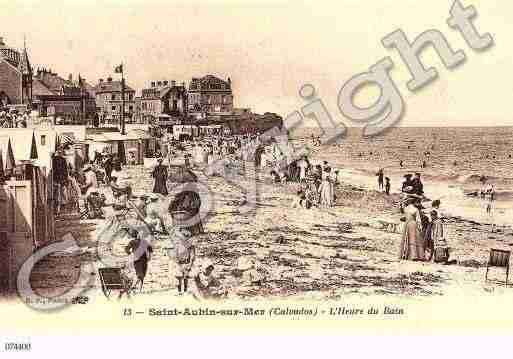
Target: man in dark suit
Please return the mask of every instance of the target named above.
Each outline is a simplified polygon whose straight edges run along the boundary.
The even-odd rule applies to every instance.
[[[57,150],[52,159],[52,169],[54,192],[54,207],[57,215],[59,216],[63,200],[63,194],[66,188],[68,181],[68,165],[66,160],[64,157],[64,149],[61,145]]]

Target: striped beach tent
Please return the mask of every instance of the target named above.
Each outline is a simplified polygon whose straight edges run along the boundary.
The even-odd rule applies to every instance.
[[[73,133],[63,133],[59,134],[59,140],[60,144],[64,146],[67,145],[73,145],[76,141],[75,137]]]

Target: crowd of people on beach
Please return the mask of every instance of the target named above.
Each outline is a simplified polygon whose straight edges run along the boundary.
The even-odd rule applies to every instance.
[[[54,190],[53,198],[55,215],[59,216],[63,210],[68,213],[80,211],[80,201],[83,196],[88,212],[89,219],[101,218],[99,205],[102,203],[99,187],[103,184],[109,184],[117,181],[117,177],[112,175],[121,173],[121,162],[117,155],[108,154],[108,153],[103,154],[96,151],[92,160],[80,166],[74,166],[66,159],[66,152],[70,149],[70,144],[59,146],[52,158],[52,175]]]
[[[155,164],[148,172],[153,181],[152,194],[134,195],[130,181],[120,181],[124,172],[120,161],[117,157],[106,154],[96,153],[92,161],[84,166],[80,172],[85,174],[89,178],[82,182],[82,190],[86,187],[90,197],[102,192],[111,192],[114,198],[113,209],[120,211],[124,209],[135,210],[139,221],[143,222],[149,230],[153,239],[165,238],[169,241],[170,273],[180,294],[193,290],[194,296],[209,297],[227,294],[218,287],[213,272],[215,264],[208,258],[197,260],[195,254],[194,237],[204,232],[201,218],[194,219],[199,213],[201,202],[199,195],[192,189],[172,195],[167,212],[162,212],[162,204],[171,193],[170,184],[174,181],[195,181],[195,176],[191,169],[202,170],[211,165],[214,169],[212,175],[222,175],[231,170],[240,171],[250,163],[256,163],[255,152],[263,147],[258,138],[249,136],[234,136],[230,138],[211,137],[182,142],[169,141],[169,146],[162,146],[156,155]],[[131,239],[126,247],[127,259],[122,271],[126,290],[121,291],[120,297],[142,287],[152,256],[151,241],[144,233],[122,225]],[[241,273],[240,282],[256,283],[261,279],[255,263],[242,263],[236,267]],[[270,165],[276,158],[269,156],[265,166],[260,166],[265,172],[272,171]],[[118,221],[114,216],[105,217],[107,227]],[[298,176],[304,176],[304,171],[298,170]],[[104,201],[99,207],[110,206]],[[273,153],[264,148],[261,153]],[[144,248],[141,254],[139,248]]]
[[[114,209],[121,210],[131,208],[128,202],[132,201],[139,218],[149,229],[152,236],[163,236],[169,240],[170,273],[180,294],[192,291],[196,296],[209,297],[225,295],[214,273],[216,264],[208,257],[199,259],[194,237],[205,232],[200,219],[191,224],[189,220],[199,214],[201,199],[193,190],[171,195],[170,180],[176,173],[175,167],[194,176],[192,170],[201,171],[212,176],[223,176],[232,171],[242,172],[250,166],[263,175],[263,179],[277,185],[292,183],[299,186],[292,204],[292,208],[331,208],[336,202],[336,187],[339,183],[338,170],[334,170],[327,161],[314,165],[307,155],[296,157],[288,141],[281,142],[275,139],[265,142],[253,135],[199,137],[189,141],[175,141],[169,138],[165,139],[156,155],[155,164],[147,173],[153,180],[152,194],[135,195],[124,174],[122,160],[114,154],[96,152],[94,158],[81,169],[73,169],[64,158],[64,147],[59,148],[54,158],[53,168],[57,197],[71,198],[78,208],[78,198],[85,196],[90,206],[91,218],[105,218],[101,208],[107,205],[104,187],[112,192]],[[425,196],[421,173],[405,174],[401,188],[401,221],[403,225],[398,260],[405,260],[451,264],[450,251],[438,200],[431,201]],[[123,268],[123,278],[126,287],[119,295],[130,294],[137,288],[142,288],[153,254],[152,241],[141,232],[129,227],[124,228],[129,239],[125,249],[127,260]],[[246,282],[255,284],[263,280],[255,262],[242,261],[236,264]],[[378,190],[390,196],[391,182],[383,167],[376,172]],[[492,202],[496,191],[492,185],[485,185],[479,194]],[[169,196],[170,202],[167,213],[162,212],[161,205]],[[431,202],[427,209],[422,205]]]
[[[30,111],[25,111],[20,113],[14,109],[9,111],[0,111],[0,128],[26,128],[29,122],[30,116]]]
[[[176,145],[170,145],[163,156],[168,158],[168,163],[172,163],[180,153],[187,168],[195,168],[199,169],[210,168],[212,175],[225,176],[231,171],[239,171],[242,175],[248,166],[253,166],[264,178],[276,184],[298,183],[301,187],[296,193],[292,206],[306,208],[319,207],[328,208],[333,206],[335,201],[335,192],[334,188],[339,182],[338,177],[339,171],[331,168],[326,160],[321,164],[313,165],[306,155],[296,156],[288,139],[273,139],[267,142],[262,141],[258,135],[237,135],[229,137],[214,136],[192,140],[187,147],[178,150]],[[170,139],[169,144],[174,143]]]
[[[170,139],[162,141],[169,146],[163,146],[157,155],[156,164],[150,171],[154,181],[153,192],[161,196],[168,196],[170,192],[168,186],[170,174],[170,165],[178,165],[182,168],[200,170],[211,168],[205,172],[215,176],[225,175],[230,171],[243,171],[248,166],[252,166],[263,175],[263,179],[275,184],[295,183],[301,185],[292,207],[308,208],[317,207],[329,208],[334,205],[335,197],[334,187],[338,184],[338,171],[333,171],[327,161],[313,166],[306,155],[295,157],[290,143],[273,140],[264,143],[258,136],[241,135],[228,137],[213,136],[195,139],[190,141],[177,142]],[[195,292],[203,296],[220,295],[221,291],[213,276],[214,263],[210,262],[195,267],[196,255],[193,238],[203,232],[202,225],[189,227],[178,225],[177,217],[172,215],[173,227],[169,229],[169,235],[173,250],[169,255],[174,259],[170,271],[176,278],[177,289],[179,293],[187,292],[192,283]],[[261,282],[263,278],[255,262],[247,258],[237,262],[237,271],[241,272],[239,285],[249,285]],[[180,206],[179,204],[196,201],[196,214],[199,209],[199,198],[186,198],[177,194],[169,207],[169,213],[177,213],[184,208],[190,208],[195,206]],[[134,267],[135,272],[140,272],[128,282],[141,284],[148,266],[140,264]],[[152,254],[146,251],[142,261],[149,260]],[[134,252],[133,245],[126,249],[130,255]],[[193,267],[200,269],[192,275]],[[137,235],[132,233],[132,238]]]

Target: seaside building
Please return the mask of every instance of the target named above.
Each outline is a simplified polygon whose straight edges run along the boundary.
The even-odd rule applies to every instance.
[[[107,80],[100,79],[98,83],[93,89],[95,94],[97,110],[102,122],[114,124],[118,124],[121,117],[122,105],[123,101],[122,96],[122,85],[121,81],[114,81],[112,77],[108,77]],[[128,123],[133,122],[135,109],[135,90],[129,86],[125,84],[125,106],[124,110],[125,116],[125,121]]]
[[[187,110],[189,115],[196,119],[206,119],[210,116],[216,116],[231,115],[233,111],[233,95],[231,85],[231,79],[229,78],[225,81],[212,75],[207,75],[201,78],[193,78],[189,84]]]
[[[23,105],[27,108],[31,106],[32,100],[32,71],[26,47],[21,51],[8,47],[4,42],[3,38],[0,36],[0,107],[4,108],[9,105]]]
[[[177,86],[176,81],[155,81],[151,82],[150,87],[142,90],[142,93],[140,99],[140,107],[138,104],[138,118],[141,123],[152,123],[158,119],[165,117],[172,118],[177,120],[182,118],[186,115],[187,105],[187,93],[185,83]]]
[[[96,115],[96,106],[93,88],[79,75],[75,82],[71,73],[66,80],[50,70],[44,69],[38,69],[33,81],[33,107],[38,110],[41,116],[45,117],[49,116],[59,120],[55,124],[74,124],[79,125],[89,123]]]

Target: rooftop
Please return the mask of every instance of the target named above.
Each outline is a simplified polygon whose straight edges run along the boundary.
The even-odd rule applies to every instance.
[[[205,91],[211,90],[213,91],[217,91],[221,90],[226,91],[231,91],[231,79],[229,78],[225,81],[215,76],[211,75],[207,75],[201,78],[192,78],[192,79],[189,85],[189,90],[196,91],[200,90]]]
[[[113,81],[112,78],[109,78],[105,81],[101,79],[100,81],[93,89],[95,93],[121,92],[122,88],[122,86],[121,81]],[[136,91],[129,86],[125,84],[125,91],[128,92],[134,92]]]

